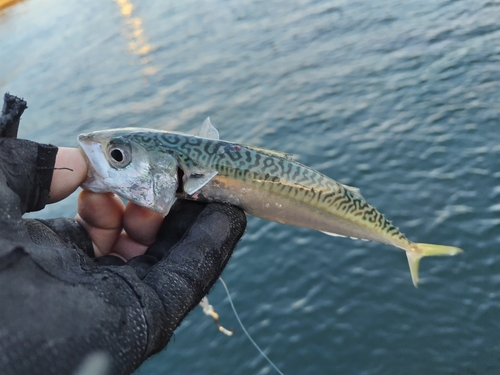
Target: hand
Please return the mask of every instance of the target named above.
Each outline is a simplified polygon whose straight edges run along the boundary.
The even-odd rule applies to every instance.
[[[78,213],[75,219],[86,229],[93,243],[94,251],[96,257],[112,254],[127,260],[144,253],[149,246],[155,241],[157,233],[163,221],[163,216],[147,209],[136,205],[130,202],[125,206],[118,196],[112,193],[99,194],[84,190],[80,194],[78,200]],[[49,202],[53,203],[63,199],[76,190],[85,179],[87,174],[87,166],[85,158],[81,150],[72,148],[59,148],[56,160],[55,169],[50,190],[51,192]]]
[[[179,200],[165,218],[132,204],[126,206],[113,194],[98,194],[84,191],[80,194],[77,220],[84,226],[90,236],[72,220],[63,218],[46,220],[25,219],[26,234],[19,237],[18,244],[0,264],[0,280],[7,286],[0,291],[0,300],[9,297],[9,310],[0,309],[0,323],[8,322],[8,337],[25,337],[24,341],[0,341],[0,348],[8,362],[0,363],[0,373],[26,373],[31,368],[42,366],[48,374],[69,373],[91,353],[99,349],[116,368],[116,374],[129,374],[151,355],[164,348],[178,325],[208,292],[224,268],[245,228],[245,216],[241,209],[227,205],[213,203],[209,204]],[[76,189],[85,178],[87,168],[84,158],[78,149],[60,149],[56,159],[55,170],[50,189],[50,202],[63,199]],[[31,166],[26,176],[7,174],[13,178],[26,180],[20,186],[42,192],[47,191],[30,180],[38,181],[36,174],[52,166],[42,165],[37,168]],[[128,262],[115,257],[103,256],[92,261],[76,249],[91,249],[89,236],[98,255],[117,253]],[[37,343],[50,340],[57,344],[31,353],[32,340]],[[39,146],[21,141],[13,150],[20,150],[28,144],[33,152],[41,150]],[[19,197],[30,197],[34,195],[28,191],[19,193]],[[13,264],[17,266],[2,269],[1,264]],[[44,160],[44,157],[29,157],[33,160]],[[29,322],[37,322],[35,331]],[[13,276],[18,281],[8,283]],[[35,305],[35,314],[29,309]],[[8,184],[0,187],[8,190]],[[29,290],[29,296],[22,293]],[[130,353],[124,356],[117,353]]]
[[[44,374],[70,374],[90,355],[96,351],[104,354],[112,364],[112,374],[129,374],[151,355],[164,348],[177,326],[208,292],[223,270],[246,226],[245,214],[240,208],[216,203],[208,204],[178,200],[165,219],[135,205],[125,205],[112,194],[81,193],[77,218],[81,225],[74,220],[65,218],[42,220],[21,218],[23,213],[41,210],[48,203],[63,199],[76,190],[86,176],[87,166],[84,157],[78,149],[67,149],[16,139],[18,121],[27,103],[6,94],[6,104],[0,119],[0,268],[0,301],[6,301],[0,310],[0,325],[4,331],[0,345],[0,374],[28,373],[41,368]],[[129,261],[110,256],[93,259],[84,254],[92,254],[92,249],[99,255],[116,253]]]

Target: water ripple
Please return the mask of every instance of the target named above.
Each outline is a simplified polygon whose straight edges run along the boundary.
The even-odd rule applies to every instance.
[[[162,2],[155,0],[134,3],[133,15],[142,21],[129,27],[116,3],[74,2],[30,0],[0,13],[0,46],[7,57],[0,66],[0,87],[27,98],[30,108],[23,116],[22,137],[73,147],[78,132],[114,127],[139,126],[192,132],[207,116],[211,116],[223,138],[289,152],[299,160],[340,181],[360,188],[364,196],[398,225],[413,240],[462,246],[466,253],[450,258],[432,257],[421,262],[421,287],[413,289],[403,252],[387,246],[325,236],[319,233],[249,218],[248,229],[223,275],[248,330],[285,373],[394,374],[491,374],[500,372],[498,332],[500,258],[499,254],[500,136],[498,129],[500,86],[500,4],[489,1],[378,2],[258,1],[251,0]],[[136,374],[187,373],[270,373],[268,367],[239,332],[231,340],[218,334],[211,323],[195,310],[177,331],[175,343],[142,366]],[[227,326],[236,326],[223,293],[216,285],[210,297]],[[36,216],[74,215],[75,197]]]

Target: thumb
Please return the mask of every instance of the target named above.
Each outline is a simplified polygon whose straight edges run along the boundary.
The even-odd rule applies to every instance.
[[[50,194],[49,203],[55,203],[67,197],[77,189],[86,178],[87,174],[87,163],[82,151],[77,148],[68,148],[60,147],[57,152],[53,175],[50,190]]]

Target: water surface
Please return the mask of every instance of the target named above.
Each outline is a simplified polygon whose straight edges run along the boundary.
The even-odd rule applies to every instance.
[[[329,237],[317,232],[249,218],[248,229],[223,275],[243,320],[252,336],[285,374],[406,375],[436,374],[457,375],[500,373],[500,254],[500,101],[500,4],[489,1],[227,1],[91,0],[83,2],[27,0],[0,11],[0,89],[25,98],[29,103],[19,132],[22,137],[63,146],[76,146],[76,136],[81,132],[114,127],[135,126],[191,132],[209,115],[223,138],[283,151],[341,182],[359,187],[364,196],[415,241],[455,245],[467,251],[458,257],[425,259],[421,263],[421,285],[413,289],[404,253],[384,245]],[[220,284],[209,294],[225,325],[237,329],[234,338],[224,337],[198,309],[185,320],[166,350],[147,361],[135,374],[273,374],[239,329]],[[38,218],[75,215],[75,197],[37,213]]]

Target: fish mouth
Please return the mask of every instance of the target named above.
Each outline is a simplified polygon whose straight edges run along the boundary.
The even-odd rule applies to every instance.
[[[105,183],[106,175],[104,172],[108,163],[105,158],[100,143],[95,141],[93,136],[89,134],[80,134],[77,138],[77,142],[82,150],[87,164],[87,178],[81,185],[82,188],[95,192],[100,193],[109,191],[109,187]]]

